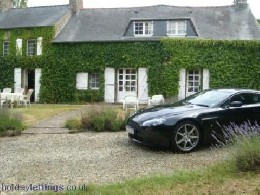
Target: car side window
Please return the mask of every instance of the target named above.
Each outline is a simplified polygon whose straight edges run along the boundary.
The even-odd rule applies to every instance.
[[[243,105],[250,105],[260,103],[260,97],[259,97],[260,95],[259,94],[249,93],[242,93],[244,94],[240,94],[235,96],[230,99],[230,102],[235,101],[241,101]]]
[[[260,104],[260,94],[253,94],[253,100],[254,104]]]
[[[248,93],[241,93],[243,94],[238,94],[232,97],[227,101],[223,104],[223,106],[227,106],[230,105],[231,102],[238,101],[242,102],[243,105],[249,105],[256,104],[260,104],[260,94]]]

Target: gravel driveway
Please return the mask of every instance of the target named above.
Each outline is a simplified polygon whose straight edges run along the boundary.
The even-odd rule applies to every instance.
[[[227,153],[224,148],[220,149],[211,149],[207,148],[190,154],[176,154],[170,151],[160,150],[154,150],[135,144],[128,139],[125,132],[111,133],[100,133],[86,132],[88,133],[72,134],[24,134],[18,137],[10,137],[0,138],[0,182],[7,184],[40,184],[44,183],[65,185],[70,184],[74,185],[95,183],[95,184],[115,182],[142,176],[160,173],[174,173],[174,171],[182,169],[194,169],[204,167],[227,157]]]

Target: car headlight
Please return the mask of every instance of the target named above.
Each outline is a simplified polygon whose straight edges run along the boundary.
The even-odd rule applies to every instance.
[[[161,125],[164,121],[165,123],[166,119],[160,118],[155,118],[157,119],[153,119],[143,122],[142,126],[156,126]]]

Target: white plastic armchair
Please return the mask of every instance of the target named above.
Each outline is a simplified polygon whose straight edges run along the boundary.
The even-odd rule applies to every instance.
[[[6,97],[7,96],[5,96],[0,93],[0,108],[2,108],[3,104],[6,103],[6,99],[7,101]]]
[[[27,107],[28,103],[31,108],[31,106],[30,99],[32,94],[34,90],[33,89],[29,89],[26,95],[23,95],[21,99],[20,98],[20,103],[23,104]]]
[[[16,88],[14,92],[15,93],[19,93],[24,94],[24,88]]]
[[[148,102],[148,106],[158,105],[163,104],[165,103],[165,99],[164,99],[163,95],[154,95],[151,97],[149,97]]]
[[[123,109],[127,110],[129,106],[130,107],[131,107],[135,109],[136,111],[139,107],[139,102],[136,94],[134,93],[128,93],[125,97],[123,101]]]
[[[11,93],[12,92],[12,88],[3,88],[3,93]]]

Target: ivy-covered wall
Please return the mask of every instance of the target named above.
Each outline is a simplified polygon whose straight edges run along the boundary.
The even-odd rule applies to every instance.
[[[164,60],[164,51],[160,42],[121,42],[119,43],[92,43],[56,44],[52,46],[52,54],[48,56],[48,61],[43,72],[41,84],[41,101],[48,102],[69,102],[92,101],[104,101],[104,72],[106,67],[112,67],[116,69],[124,67],[128,68],[149,67],[147,68],[158,67]],[[76,74],[80,72],[97,73],[101,76],[101,81],[99,90],[76,90]],[[152,71],[150,75],[154,74]]]
[[[168,97],[170,97],[178,95],[178,90],[179,72],[181,68],[192,69],[208,68],[210,72],[210,88],[226,87],[249,88],[260,89],[260,42],[252,41],[223,41],[201,40],[175,39],[164,39],[160,41],[142,42],[115,42],[93,43],[51,43],[54,35],[54,31],[52,27],[48,28],[21,29],[10,30],[10,51],[11,55],[7,57],[0,57],[0,88],[7,86],[13,86],[14,70],[15,67],[27,68],[31,69],[38,68],[42,68],[40,99],[41,102],[54,103],[76,103],[84,101],[94,102],[104,100],[104,72],[106,67],[121,68],[129,68],[148,67],[149,95],[161,93]],[[76,74],[80,72],[97,73],[101,76],[99,90],[76,90]],[[27,57],[25,39],[43,37],[43,56]],[[16,56],[15,42],[17,38],[23,38],[23,56]],[[6,31],[0,31],[0,40],[3,42]],[[0,51],[2,54],[2,47],[0,47]]]
[[[55,32],[53,27],[43,27],[39,28],[21,28],[5,30],[0,30],[0,41],[1,45],[0,50],[0,89],[5,87],[9,87],[14,88],[14,68],[26,68],[28,69],[43,68],[46,63],[45,57],[49,55],[49,49],[52,45],[52,42]],[[39,37],[43,37],[43,43],[42,41],[43,49],[43,56],[27,56],[27,39],[36,39]],[[22,48],[22,55],[18,56],[16,54],[16,39],[23,39]],[[3,40],[9,41],[9,56],[3,56]]]
[[[178,94],[178,90],[176,81],[178,76],[179,71],[182,67],[188,70],[195,69],[200,69],[205,68],[209,69],[210,75],[210,88],[245,88],[260,89],[260,41],[224,41],[202,40],[180,40],[166,39],[162,41],[164,47],[170,55],[170,60],[166,64],[165,78],[169,84],[167,88],[164,92],[166,95],[170,96]],[[174,87],[170,84],[174,83]]]

